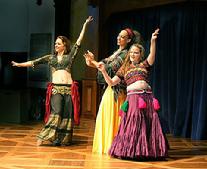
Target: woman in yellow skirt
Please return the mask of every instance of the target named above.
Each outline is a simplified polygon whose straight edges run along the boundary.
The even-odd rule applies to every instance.
[[[119,117],[118,112],[121,106],[125,99],[125,95],[123,92],[118,95],[118,99],[115,101],[114,97],[114,93],[113,89],[109,86],[108,86],[105,91],[102,97],[102,99],[99,108],[96,120],[96,124],[93,142],[93,147],[92,152],[97,153],[108,153],[108,151],[117,132],[119,124]]]
[[[126,96],[124,92],[125,90],[125,85],[122,83],[113,87],[107,86],[105,81],[101,72],[98,72],[97,80],[99,84],[104,84],[105,90],[100,103],[99,108],[97,115],[96,122],[93,144],[92,152],[100,154],[107,154],[109,149],[116,134],[118,129],[120,119],[118,113],[120,107],[124,101]],[[94,61],[94,54],[89,51],[83,55],[86,60],[86,64],[91,67],[97,67],[104,62],[105,68],[110,76],[113,77],[117,71],[122,65],[129,47],[135,42],[141,42],[141,37],[139,33],[130,29],[131,28],[127,28],[122,30],[117,37],[117,41],[118,49],[110,56],[106,58],[99,62]]]

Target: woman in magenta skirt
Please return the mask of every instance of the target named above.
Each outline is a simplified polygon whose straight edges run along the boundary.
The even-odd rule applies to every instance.
[[[168,142],[162,130],[158,114],[159,105],[158,100],[154,98],[151,88],[149,84],[149,74],[152,66],[155,60],[156,46],[156,41],[159,30],[158,28],[152,35],[151,40],[150,52],[147,58],[144,60],[144,49],[142,45],[138,44],[133,44],[130,49],[128,53],[124,63],[122,66],[113,78],[110,78],[104,68],[104,65],[100,65],[98,68],[102,73],[108,85],[113,86],[124,80],[127,85],[127,96],[126,100],[122,106],[120,112],[122,117],[118,132],[112,143],[112,145],[109,151],[109,155],[113,157],[124,159],[143,160],[159,159],[163,159],[168,156]]]

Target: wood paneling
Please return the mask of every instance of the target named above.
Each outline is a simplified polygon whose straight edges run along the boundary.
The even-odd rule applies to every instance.
[[[87,116],[91,117],[95,119],[96,118],[97,108],[97,84],[96,80],[83,80],[82,83],[82,111],[81,115],[85,117]]]

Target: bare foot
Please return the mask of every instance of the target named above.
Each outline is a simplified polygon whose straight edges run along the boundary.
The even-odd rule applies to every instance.
[[[43,142],[43,140],[39,139],[37,141],[37,146],[41,146]]]

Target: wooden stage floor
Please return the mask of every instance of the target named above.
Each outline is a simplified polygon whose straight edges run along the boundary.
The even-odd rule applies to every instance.
[[[123,160],[111,158],[106,155],[91,154],[93,136],[95,121],[85,118],[81,118],[81,126],[75,127],[73,143],[71,146],[64,146],[56,147],[48,145],[37,147],[36,144],[36,136],[44,123],[38,122],[33,122],[26,124],[0,124],[0,169],[202,169],[207,168],[207,141],[193,141],[186,139],[174,138],[168,134],[168,137],[171,148],[169,152],[170,157],[165,161],[156,161],[140,162]]]

